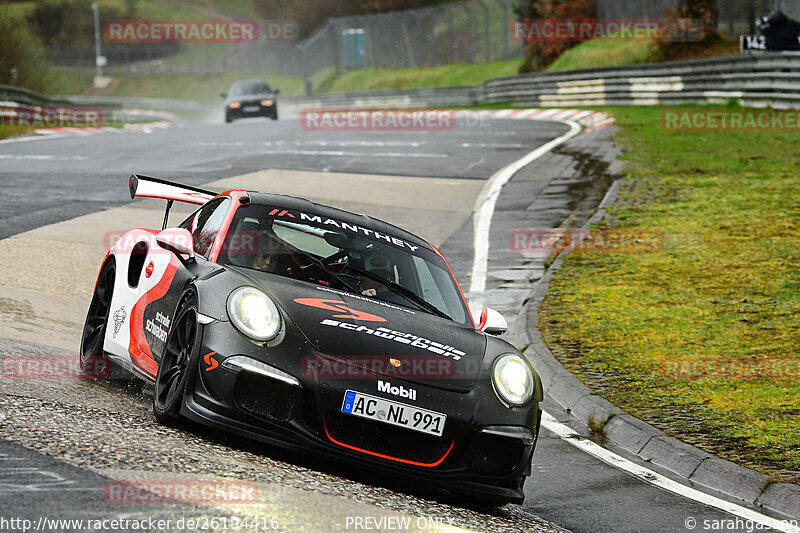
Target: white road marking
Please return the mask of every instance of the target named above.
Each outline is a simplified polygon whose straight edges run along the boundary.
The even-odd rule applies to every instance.
[[[394,147],[400,146],[417,147],[424,145],[426,142],[410,141],[334,141],[320,140],[318,141],[309,141],[297,144],[324,146],[336,146],[345,147],[349,146],[378,147],[385,147],[389,146]]]
[[[571,128],[567,133],[541,146],[520,159],[501,169],[491,177],[480,193],[475,205],[474,232],[474,259],[469,292],[471,301],[470,308],[481,310],[483,306],[483,298],[482,294],[485,289],[487,272],[489,245],[489,232],[494,209],[502,187],[509,181],[514,174],[522,168],[578,134],[581,130],[581,126],[572,121],[558,121],[567,125]]]
[[[778,520],[740,505],[734,504],[687,486],[622,457],[585,438],[567,426],[559,422],[547,412],[543,412],[541,425],[568,443],[613,467],[624,471],[645,482],[675,494],[723,511],[764,526],[787,533],[800,533],[800,528],[789,521]],[[471,283],[469,292],[471,297],[470,308],[474,315],[474,309],[482,310],[483,304],[483,292],[485,288],[489,246],[489,232],[494,209],[502,187],[517,171],[579,133],[582,129],[576,122],[563,120],[553,120],[569,125],[571,129],[565,134],[543,145],[527,155],[497,172],[483,188],[475,204],[475,215],[474,258]]]
[[[330,146],[341,147],[417,147],[424,146],[427,142],[411,141],[339,141],[315,140],[313,141],[296,141],[288,143],[285,141],[276,141],[252,142],[248,143],[240,142],[223,142],[201,141],[190,143],[199,146],[282,146],[287,144],[291,144],[295,146],[317,146],[326,147]]]
[[[461,144],[462,147],[467,148],[471,147],[486,148],[511,148],[516,149],[521,148],[524,146],[518,143],[516,144],[503,144],[481,143],[465,143],[467,142]]]
[[[483,157],[479,160],[474,162],[467,166],[466,170],[465,168],[465,173],[471,171],[474,167],[484,163],[487,157]]]
[[[0,154],[0,160],[45,160],[62,161],[85,160],[90,159],[86,156],[58,156],[48,155],[28,154],[24,155],[8,154]]]
[[[265,154],[305,155],[316,155],[340,157],[379,157],[402,158],[447,158],[450,156],[446,154],[420,153],[388,152],[356,152],[325,150],[267,150],[258,153]]]
[[[580,450],[593,456],[611,466],[624,471],[649,484],[675,494],[740,517],[747,521],[787,533],[800,533],[800,527],[793,525],[791,521],[775,519],[742,506],[723,500],[680,483],[620,456],[585,438],[569,427],[559,422],[547,413],[543,413],[542,420],[542,426],[562,439]]]

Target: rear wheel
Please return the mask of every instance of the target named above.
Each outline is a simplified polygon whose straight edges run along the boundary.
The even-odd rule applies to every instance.
[[[95,378],[105,378],[110,377],[112,368],[111,362],[104,353],[104,341],[108,325],[115,280],[115,262],[113,256],[104,265],[99,276],[97,285],[87,313],[82,335],[80,353],[80,364],[82,372],[88,376]]]
[[[188,293],[183,297],[175,315],[175,319],[167,337],[164,352],[158,368],[154,389],[153,409],[155,417],[160,423],[170,423],[175,421],[179,415],[188,376],[195,353],[199,346],[197,319],[197,299],[194,293]]]

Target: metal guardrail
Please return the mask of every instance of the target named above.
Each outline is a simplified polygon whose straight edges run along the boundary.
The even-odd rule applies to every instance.
[[[79,101],[75,101],[72,97],[50,98],[24,88],[0,85],[0,102],[9,102],[19,106],[25,106],[37,108],[94,108],[100,110],[103,124],[115,122],[124,122],[125,118],[122,110],[123,106],[115,102],[101,101],[92,97],[78,97]]]
[[[94,96],[65,96],[59,97],[75,105],[88,106],[109,105],[117,108],[136,109],[147,109],[173,111],[201,112],[209,109],[209,107],[214,108],[220,107],[223,104],[221,98],[219,105],[207,105],[196,101],[160,98],[136,97]]]
[[[462,86],[456,87],[427,88],[402,90],[388,90],[323,94],[306,97],[283,98],[280,105],[289,112],[307,109],[339,107],[357,108],[404,107],[468,106],[482,103],[484,99],[483,86]]]
[[[285,104],[296,110],[317,107],[375,107],[388,105],[399,107],[466,105],[507,102],[517,106],[554,107],[603,105],[665,105],[725,103],[735,100],[746,106],[783,108],[800,107],[800,52],[784,52],[745,56],[737,56],[575,70],[566,72],[540,73],[496,78],[476,86],[324,94],[311,97],[284,99]]]
[[[548,106],[621,105],[661,105],[723,103],[733,99],[746,106],[800,107],[800,53],[784,52],[751,56],[737,56],[579,70],[567,72],[497,78],[484,83],[484,103],[507,102],[523,105]]]
[[[21,104],[34,106],[53,105],[69,105],[69,103],[63,100],[53,99],[44,96],[24,88],[2,85],[0,85],[0,100],[15,102]]]

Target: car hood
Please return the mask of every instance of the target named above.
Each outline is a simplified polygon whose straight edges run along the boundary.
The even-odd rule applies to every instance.
[[[486,336],[473,329],[436,316],[372,298],[255,271],[248,270],[243,272],[265,290],[278,304],[314,348],[329,357],[389,378],[414,382],[446,389],[464,391],[471,388],[479,374],[486,349]]]

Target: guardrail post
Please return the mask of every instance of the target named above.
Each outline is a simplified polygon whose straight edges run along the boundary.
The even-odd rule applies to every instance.
[[[435,35],[435,30],[437,23],[441,22],[443,26],[446,22],[447,8],[439,6],[435,8],[435,16],[432,23],[431,30],[431,40],[429,44],[431,59],[431,66],[438,65],[441,56],[438,52],[439,49],[451,50],[452,46],[438,46],[439,42],[442,38],[437,39]],[[438,16],[439,21],[436,20]]]
[[[464,3],[460,5],[466,10],[467,16],[466,42],[467,46],[467,60],[470,64],[474,62],[473,53],[472,32],[473,26],[473,22],[472,13],[468,3]]]
[[[508,14],[509,8],[508,4],[503,0],[495,0],[500,6],[502,11],[503,31],[503,54],[502,59],[507,59],[509,52],[509,18]]]
[[[479,5],[480,5],[484,12],[484,28],[485,56],[485,60],[487,63],[491,61],[491,53],[490,30],[490,12],[488,7],[483,0],[476,0]]]
[[[425,43],[425,35],[422,24],[422,16],[415,14],[414,17],[415,21],[416,41],[419,43]],[[428,42],[427,47],[423,44],[423,50],[426,48],[430,49],[434,46],[432,42]],[[432,10],[428,10],[432,18],[436,15]],[[420,56],[424,55],[424,51]],[[431,35],[431,41],[433,36]],[[427,64],[433,64],[432,62]]]
[[[409,66],[416,67],[417,65],[411,40],[409,34],[408,27],[404,19],[401,24],[401,30],[406,48],[407,54],[409,61]],[[413,18],[414,18],[414,15],[409,15]]]
[[[449,52],[448,55],[448,59],[449,63],[454,63],[455,46],[455,22],[454,17],[453,8],[452,4],[445,4],[445,8],[447,9],[449,20],[449,28],[450,42],[447,48]]]

